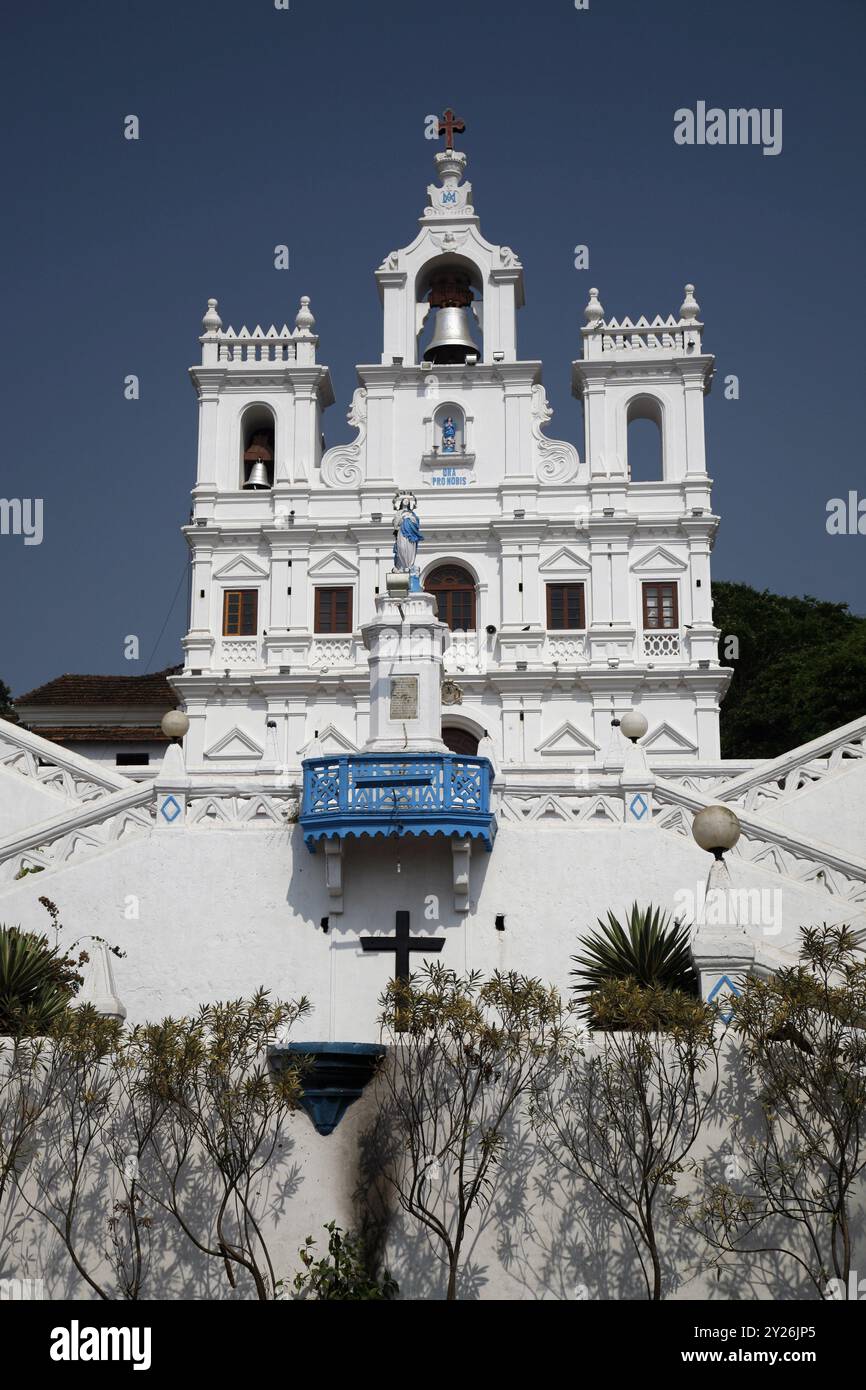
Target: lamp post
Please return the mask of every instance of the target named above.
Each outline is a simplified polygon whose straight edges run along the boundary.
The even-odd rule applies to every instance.
[[[702,809],[694,816],[692,834],[697,844],[713,856],[702,901],[699,906],[691,950],[695,968],[699,974],[702,997],[709,1002],[715,1001],[723,1006],[722,1018],[726,1023],[732,1014],[724,1012],[724,1000],[741,993],[740,979],[754,966],[755,946],[737,920],[736,906],[725,856],[738,842],[743,829],[736,815],[728,806],[712,805]]]
[[[623,760],[623,768],[620,779],[624,803],[624,820],[627,825],[648,827],[652,824],[655,779],[647,764],[646,752],[639,744],[639,740],[645,736],[649,727],[647,718],[639,709],[631,708],[624,713],[620,719],[613,722],[628,741]]]
[[[620,732],[634,745],[646,734],[649,726],[646,718],[639,710],[632,708],[625,713],[620,721]]]
[[[178,743],[184,738],[190,727],[189,717],[182,711],[178,709],[173,709],[166,712],[161,721],[161,728],[164,735],[173,743]]]
[[[160,829],[177,829],[185,824],[186,794],[189,782],[186,770],[182,742],[190,727],[190,720],[182,710],[173,709],[166,712],[161,721],[162,732],[169,741],[161,766],[154,781],[157,798],[156,826]]]
[[[704,808],[695,815],[693,822],[692,833],[695,840],[701,848],[713,854],[716,862],[724,865],[723,855],[735,846],[741,835],[741,827],[738,818],[728,806],[713,805]]]

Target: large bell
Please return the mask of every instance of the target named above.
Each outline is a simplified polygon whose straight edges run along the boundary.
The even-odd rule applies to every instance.
[[[478,348],[472,337],[470,323],[470,310],[465,307],[446,306],[437,308],[433,337],[425,354],[427,359],[437,364],[464,363],[470,353],[478,354]]]
[[[247,478],[243,488],[256,490],[261,489],[268,489],[270,486],[266,462],[259,460],[252,464]]]

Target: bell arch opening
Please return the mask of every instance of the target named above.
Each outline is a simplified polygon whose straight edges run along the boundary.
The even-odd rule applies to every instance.
[[[448,256],[434,260],[421,269],[416,282],[416,301],[420,310],[425,309],[417,340],[418,360],[441,365],[463,364],[482,358],[483,328],[483,284],[477,268],[463,257]]]
[[[629,401],[626,419],[626,446],[628,477],[630,482],[662,481],[664,477],[664,424],[661,403],[653,396],[641,395]]]
[[[276,431],[274,414],[270,407],[262,404],[248,406],[241,418],[241,439],[240,484],[243,490],[265,490],[273,487],[274,481],[275,446]]]

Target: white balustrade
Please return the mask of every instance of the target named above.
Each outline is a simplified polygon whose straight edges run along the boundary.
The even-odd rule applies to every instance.
[[[322,638],[314,640],[310,648],[309,665],[315,669],[338,667],[353,667],[356,663],[355,639],[351,637],[344,638]]]
[[[570,665],[586,661],[587,657],[585,636],[573,634],[564,635],[548,636],[544,648],[544,660],[550,664]]]
[[[484,641],[484,635],[474,630],[453,630],[450,635],[450,641],[443,653],[443,663],[445,671],[449,674],[472,673],[483,673],[486,669],[486,647]]]
[[[221,646],[221,656],[223,667],[229,670],[257,667],[260,663],[260,643],[258,638],[223,638]]]
[[[682,654],[682,644],[681,633],[677,630],[658,629],[660,630],[645,631],[643,635],[643,657],[654,659],[680,658]]]

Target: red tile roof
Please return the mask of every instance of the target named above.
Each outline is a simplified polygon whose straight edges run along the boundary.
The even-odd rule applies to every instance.
[[[168,684],[167,677],[182,672],[182,666],[174,666],[158,672],[144,675],[104,675],[64,674],[16,698],[13,702],[16,708],[49,705],[155,705],[161,714],[179,703],[176,696]]]
[[[100,726],[94,725],[61,727],[41,726],[36,730],[40,737],[59,743],[79,742],[90,743],[134,743],[151,742],[165,743],[169,741],[157,725],[150,727],[112,726]]]

